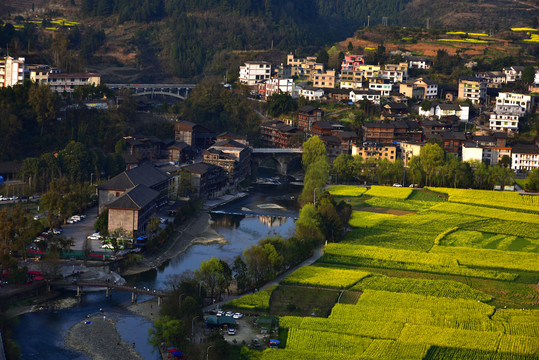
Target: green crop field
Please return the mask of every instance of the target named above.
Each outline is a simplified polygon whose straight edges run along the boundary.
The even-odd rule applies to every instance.
[[[369,273],[364,271],[329,268],[313,266],[307,266],[299,269],[283,279],[281,283],[289,285],[302,285],[320,287],[340,288],[341,289],[350,287],[363,278],[369,275]]]
[[[446,235],[441,240],[440,245],[447,246],[468,247],[482,249],[494,249],[508,251],[515,251],[539,253],[539,239],[528,238],[512,235],[487,233],[487,232],[464,230],[459,230]]]
[[[429,188],[430,190],[447,194],[450,202],[469,203],[469,204],[489,206],[499,208],[504,208],[535,211],[535,212],[539,211],[539,197],[535,196],[523,195],[513,192],[492,191],[484,190],[472,190],[448,188]]]
[[[370,196],[385,197],[399,199],[406,199],[413,193],[413,189],[409,188],[382,186],[373,185],[365,194]]]
[[[385,290],[393,292],[418,294],[442,297],[470,299],[474,300],[487,301],[491,300],[491,296],[485,294],[472,288],[465,284],[460,282],[445,280],[414,279],[412,278],[399,278],[376,275],[364,278],[351,289],[356,290],[364,290],[368,289],[377,290]]]
[[[318,287],[349,289],[339,293],[328,317],[304,316],[309,313],[302,308],[302,316],[281,316],[279,325],[286,336],[286,349],[267,350],[262,353],[262,359],[451,359],[510,360],[539,359],[539,201],[539,197],[527,196],[506,192],[436,188],[426,190],[373,186],[365,193],[363,187],[353,199],[354,188],[346,187],[347,201],[353,208],[350,224],[351,229],[340,243],[330,243],[325,246],[323,255],[315,265],[298,270],[283,281],[291,289],[298,289],[296,299]],[[369,205],[375,212],[367,212]]]
[[[348,185],[337,185],[329,187],[328,186],[327,190],[331,195],[336,196],[359,196],[363,194],[367,191],[367,188]]]

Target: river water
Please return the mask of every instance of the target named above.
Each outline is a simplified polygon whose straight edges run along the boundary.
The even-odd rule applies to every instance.
[[[295,199],[301,188],[285,185],[255,185],[247,197],[235,201],[216,209],[211,214],[211,229],[205,236],[223,237],[227,244],[193,245],[187,251],[172,259],[159,268],[132,277],[127,280],[139,287],[144,286],[153,289],[165,288],[165,282],[169,276],[199,268],[201,262],[209,259],[214,256],[231,263],[236,256],[241,254],[244,249],[256,243],[265,236],[276,234],[287,237],[292,235],[295,227],[294,220],[298,215],[298,208]],[[147,342],[148,330],[151,326],[150,322],[125,310],[131,302],[131,294],[116,291],[111,298],[106,299],[104,292],[88,293],[83,296],[82,302],[64,309],[40,311],[19,316],[13,330],[15,339],[21,347],[23,360],[35,358],[56,360],[71,359],[87,359],[86,356],[64,347],[64,337],[72,326],[84,319],[86,315],[95,313],[102,309],[111,317],[116,317],[118,321],[117,328],[123,340],[127,343],[136,343],[136,349],[144,359],[155,360],[159,359],[158,353]],[[73,294],[66,294],[61,302],[72,302]],[[140,302],[149,298],[139,297]]]

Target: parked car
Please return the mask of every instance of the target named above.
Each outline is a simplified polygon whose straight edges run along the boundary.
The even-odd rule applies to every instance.
[[[53,228],[52,231],[53,234],[55,235],[59,235],[64,231],[60,228]]]
[[[396,183],[395,183],[391,186],[396,187],[402,187],[402,184]]]
[[[229,311],[227,312],[226,312],[225,316],[231,317],[235,314],[233,312]]]
[[[32,218],[37,221],[43,218],[44,218],[44,214],[37,214]]]
[[[225,314],[224,311],[220,310],[218,310],[216,314],[217,317],[223,316]]]
[[[98,233],[95,233],[90,235],[87,238],[90,240],[99,240],[103,237]]]
[[[228,335],[231,335],[232,336],[236,334],[236,329],[234,328],[228,328],[228,332],[227,330]]]
[[[241,319],[243,316],[243,314],[239,313],[234,313],[233,316],[234,319]]]

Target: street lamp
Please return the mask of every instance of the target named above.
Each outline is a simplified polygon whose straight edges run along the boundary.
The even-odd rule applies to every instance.
[[[183,293],[179,295],[179,307],[181,307],[182,296],[186,295]]]
[[[194,320],[198,318],[200,316],[195,316],[192,320],[192,331],[191,335],[193,338],[194,334]]]
[[[93,184],[93,177],[94,173],[91,173],[91,187]]]
[[[209,360],[209,349],[215,346],[216,345],[210,345],[207,349],[207,353],[206,360]]]

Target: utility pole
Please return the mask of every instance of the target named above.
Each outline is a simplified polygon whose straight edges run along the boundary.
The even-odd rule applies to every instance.
[[[427,18],[427,30],[431,29],[430,28],[430,18]]]
[[[370,25],[370,15],[368,15],[368,18],[367,27],[371,26]]]

